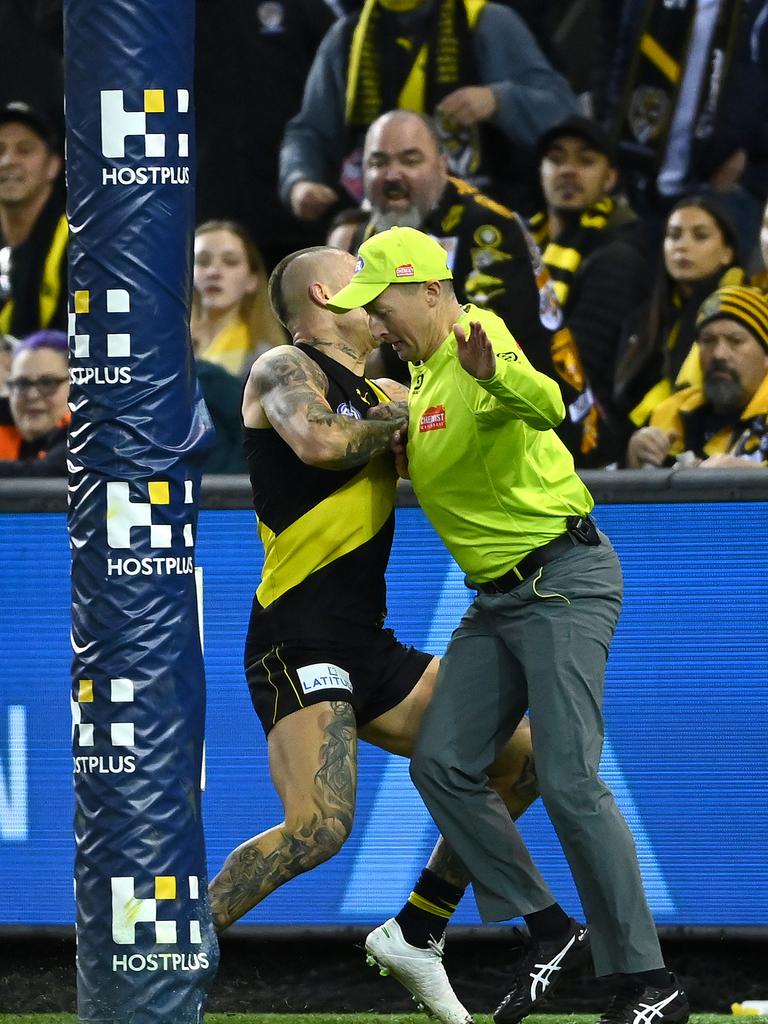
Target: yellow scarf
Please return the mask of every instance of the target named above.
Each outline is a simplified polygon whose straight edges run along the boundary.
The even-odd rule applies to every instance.
[[[243,320],[239,319],[220,330],[205,350],[197,353],[197,357],[220,366],[233,375],[237,377],[241,376],[248,367],[249,360],[253,354],[254,348],[247,324]]]
[[[383,112],[381,77],[388,70],[381,67],[377,48],[376,29],[382,8],[398,14],[413,11],[423,4],[425,0],[365,0],[351,40],[346,92],[345,119],[347,124],[365,129]],[[473,31],[486,0],[439,0],[436,38],[423,42],[412,56],[411,68],[399,93],[397,108],[427,113],[428,76],[431,44],[436,50],[436,84],[450,90],[462,85],[460,62],[461,41],[456,30],[456,5],[463,2],[468,28]],[[413,49],[413,42],[404,35],[396,41],[407,50]]]

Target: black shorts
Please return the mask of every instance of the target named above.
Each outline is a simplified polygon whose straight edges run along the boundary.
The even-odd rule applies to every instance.
[[[357,633],[353,641],[314,643],[276,643],[265,649],[251,642],[246,645],[245,672],[253,704],[266,734],[281,719],[302,708],[325,701],[344,701],[350,703],[355,713],[358,727],[364,726],[399,704],[414,688],[433,656],[400,643],[389,629],[372,628],[368,634]]]

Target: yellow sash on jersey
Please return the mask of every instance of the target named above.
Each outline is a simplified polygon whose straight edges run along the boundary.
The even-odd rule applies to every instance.
[[[316,572],[371,540],[383,527],[394,507],[397,479],[391,458],[381,455],[368,462],[355,477],[303,515],[279,534],[275,534],[260,521],[257,529],[265,549],[265,558],[261,582],[257,590],[257,598],[262,607],[266,607]]]

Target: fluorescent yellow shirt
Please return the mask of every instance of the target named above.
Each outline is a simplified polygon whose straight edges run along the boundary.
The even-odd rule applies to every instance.
[[[411,365],[412,382],[409,397],[408,460],[413,487],[422,508],[462,570],[477,582],[486,582],[507,572],[527,553],[565,532],[567,515],[586,515],[594,505],[591,495],[574,471],[573,459],[552,428],[562,421],[565,411],[558,384],[531,365],[500,318],[493,313],[468,304],[458,321],[468,334],[471,319],[482,323],[496,352],[496,374],[481,383],[465,372],[458,361],[456,339],[452,332],[427,361]]]

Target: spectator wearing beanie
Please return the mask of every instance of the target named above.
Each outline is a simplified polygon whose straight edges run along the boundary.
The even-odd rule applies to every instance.
[[[696,324],[702,383],[682,390],[662,402],[653,412],[649,426],[637,431],[630,440],[627,460],[630,467],[672,465],[681,453],[689,453],[683,461],[688,466],[698,465],[704,468],[765,468],[768,463],[768,300],[758,289],[744,286],[727,286],[717,290],[705,300],[700,309]]]

